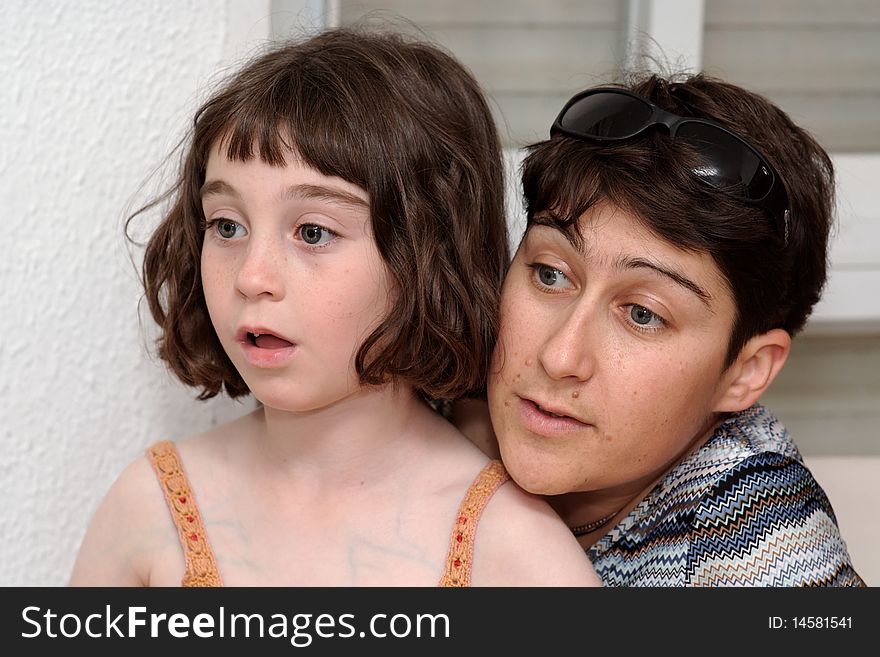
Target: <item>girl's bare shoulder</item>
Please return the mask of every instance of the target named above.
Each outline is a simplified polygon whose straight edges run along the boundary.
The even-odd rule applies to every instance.
[[[170,518],[154,472],[146,456],[140,456],[121,472],[99,504],[85,533],[70,580],[71,586],[145,586],[151,584],[151,566],[155,555],[167,551],[176,539],[176,531]]]
[[[185,567],[185,563],[176,528],[168,507],[162,484],[144,450],[144,454],[134,460],[119,474],[97,507],[84,536],[71,576],[70,585],[145,586],[179,583]],[[237,428],[248,421],[242,418],[173,443],[185,472],[213,469],[215,463],[221,461]]]
[[[568,528],[546,501],[521,489],[511,480],[507,480],[496,492],[486,506],[480,521],[475,542],[473,584],[479,586],[602,586],[586,554]]]

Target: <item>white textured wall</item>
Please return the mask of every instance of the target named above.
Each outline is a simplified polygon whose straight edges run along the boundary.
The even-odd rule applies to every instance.
[[[127,206],[147,198],[137,190],[186,129],[191,114],[220,69],[269,36],[269,1],[54,1],[4,0],[0,14],[0,391],[0,527],[0,585],[65,585],[81,538],[96,505],[120,470],[154,440],[190,434],[243,410],[229,401],[195,402],[192,394],[173,382],[160,364],[151,359],[136,311],[141,294],[121,228]]]

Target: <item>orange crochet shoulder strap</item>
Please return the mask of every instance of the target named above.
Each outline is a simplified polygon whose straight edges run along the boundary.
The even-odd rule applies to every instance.
[[[183,470],[177,451],[172,441],[161,441],[153,445],[147,450],[146,454],[156,474],[173,520],[177,528],[186,563],[186,570],[181,583],[183,587],[218,587],[222,584],[213,553],[209,544],[191,488]]]
[[[508,480],[509,476],[500,460],[493,460],[486,465],[469,488],[461,505],[451,537],[444,574],[438,585],[445,587],[470,587],[474,539],[479,519],[486,504],[501,484]]]

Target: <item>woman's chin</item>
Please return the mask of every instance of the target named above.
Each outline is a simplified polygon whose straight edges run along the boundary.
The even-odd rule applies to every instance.
[[[570,489],[567,481],[562,480],[563,470],[552,465],[534,458],[534,455],[530,455],[507,451],[501,448],[501,457],[509,474],[519,487],[534,495],[556,495],[568,492]]]

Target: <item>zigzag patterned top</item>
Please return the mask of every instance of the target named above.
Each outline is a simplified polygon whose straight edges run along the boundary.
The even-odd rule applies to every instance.
[[[828,498],[804,464],[784,425],[763,406],[757,405],[732,416],[720,425],[706,444],[667,474],[644,500],[625,518],[586,552],[605,586],[866,586],[853,568]]]

